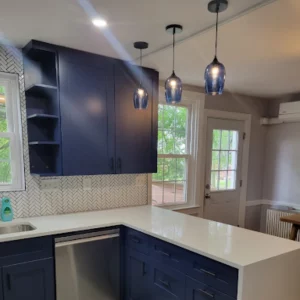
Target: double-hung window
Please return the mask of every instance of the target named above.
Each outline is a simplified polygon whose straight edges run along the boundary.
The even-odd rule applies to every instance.
[[[197,166],[197,156],[199,119],[201,103],[199,98],[192,101],[184,100],[179,105],[167,105],[163,99],[159,104],[158,113],[158,173],[152,174],[152,205],[159,206],[171,206],[169,207],[191,206],[195,205],[195,190]]]
[[[21,126],[20,105],[19,92],[18,77],[16,74],[0,73],[0,191],[11,191],[24,189],[24,174],[23,159]]]

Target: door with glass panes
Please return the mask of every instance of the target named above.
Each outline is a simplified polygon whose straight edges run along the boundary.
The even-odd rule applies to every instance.
[[[239,208],[241,184],[241,172],[242,152],[244,127],[245,125],[243,121],[213,118],[208,118],[207,129],[206,170],[204,216],[207,219],[233,225],[239,225]]]

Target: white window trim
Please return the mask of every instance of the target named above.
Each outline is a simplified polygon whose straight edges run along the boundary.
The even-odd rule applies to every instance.
[[[189,107],[191,108],[191,112],[189,120],[192,134],[188,133],[187,142],[190,143],[190,148],[191,152],[189,156],[189,160],[187,182],[187,202],[182,204],[163,205],[159,207],[175,210],[179,209],[198,208],[200,205],[200,195],[204,193],[204,187],[199,184],[202,175],[201,172],[203,161],[201,164],[202,153],[204,149],[203,147],[204,127],[204,116],[205,94],[194,92],[184,90],[180,105]],[[152,206],[152,174],[148,174],[148,204]],[[164,87],[160,86],[159,89],[159,104],[166,104],[165,98]],[[190,134],[193,138],[191,139]]]
[[[9,132],[5,133],[0,133],[0,137],[6,137],[10,138],[11,160],[12,184],[0,184],[0,191],[20,191],[25,189],[24,170],[22,135],[22,127],[20,105],[19,83],[19,79],[17,74],[12,74],[8,73],[0,72],[0,84],[5,86],[5,97],[7,98],[6,107],[6,111],[9,128],[8,127]]]

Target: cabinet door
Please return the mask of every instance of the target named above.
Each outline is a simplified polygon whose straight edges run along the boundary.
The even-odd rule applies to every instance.
[[[151,267],[149,262],[148,257],[136,251],[126,248],[125,251],[126,255],[125,262],[125,290],[126,300],[147,300],[152,299],[151,294],[152,292],[150,283],[151,273]]]
[[[2,270],[0,267],[0,300],[3,300],[3,292],[2,277]]]
[[[115,72],[115,103],[116,125],[116,147],[117,173],[157,173],[157,125],[158,103],[157,95],[158,91],[158,73],[154,71],[145,71],[145,78],[143,81],[149,95],[149,100],[147,110],[138,110],[134,109],[133,100],[133,95],[135,90],[138,86],[138,80],[124,67],[118,66]]]
[[[236,299],[229,296],[208,286],[201,282],[199,282],[188,277],[186,277],[186,300],[205,300],[209,299],[222,300],[232,300]]]
[[[46,260],[41,260],[9,266],[3,267],[3,280],[4,300],[21,300],[25,299],[36,300],[55,300],[55,296],[54,289],[55,291],[54,280],[54,272],[53,259],[44,259]]]
[[[77,60],[73,61],[68,58],[68,53],[59,57],[60,93],[61,121],[62,141],[63,173],[64,176],[75,175],[91,175],[115,173],[114,154],[114,113],[113,109],[114,101],[113,65],[103,63],[103,66],[86,63],[85,59],[80,60],[80,55]]]

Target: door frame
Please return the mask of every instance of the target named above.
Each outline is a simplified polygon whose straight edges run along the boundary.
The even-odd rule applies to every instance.
[[[245,227],[245,219],[246,209],[248,176],[249,154],[250,143],[251,129],[251,121],[252,117],[251,114],[240,113],[224,111],[217,110],[205,109],[204,112],[204,139],[202,155],[202,159],[205,163],[202,169],[202,176],[203,180],[201,180],[203,188],[204,189],[206,177],[205,173],[207,164],[206,158],[207,146],[207,128],[208,118],[215,118],[229,120],[244,121],[245,125],[245,131],[246,137],[244,141],[242,155],[241,175],[241,179],[243,183],[240,190],[239,213],[239,227]],[[200,197],[201,212],[202,218],[204,215],[204,193]]]

